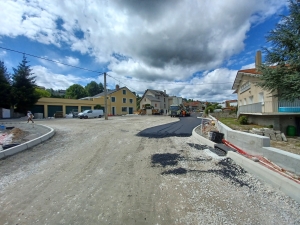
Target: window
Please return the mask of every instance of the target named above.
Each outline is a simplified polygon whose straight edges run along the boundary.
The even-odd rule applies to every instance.
[[[126,103],[126,98],[123,98],[123,103]]]
[[[258,98],[259,96],[259,102],[265,103],[264,102],[264,93],[262,92],[260,92]]]
[[[129,101],[132,105],[133,102],[133,99],[129,99]]]
[[[116,102],[116,98],[115,97],[111,97],[111,102]]]
[[[244,100],[244,105],[247,105],[247,102],[245,97]]]
[[[126,95],[126,90],[123,90],[123,95]]]
[[[249,104],[252,104],[253,102],[253,96],[250,96],[249,99]]]
[[[250,89],[251,88],[251,84],[249,81],[245,83],[241,86],[240,91],[240,93],[242,93]]]
[[[127,107],[122,107],[122,112],[127,112]]]
[[[146,101],[146,98],[143,100]]]

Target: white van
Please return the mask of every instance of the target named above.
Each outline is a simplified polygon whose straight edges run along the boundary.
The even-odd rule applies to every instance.
[[[87,119],[88,118],[101,118],[103,115],[103,110],[86,110],[80,113],[78,113],[78,118],[82,119],[83,118]]]

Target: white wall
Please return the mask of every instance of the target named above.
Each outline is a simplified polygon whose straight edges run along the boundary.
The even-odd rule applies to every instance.
[[[10,114],[10,110],[8,109],[2,108],[2,118],[10,118],[11,117]]]

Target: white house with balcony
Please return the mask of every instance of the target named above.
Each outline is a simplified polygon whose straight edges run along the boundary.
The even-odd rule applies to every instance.
[[[244,115],[248,115],[248,121],[251,123],[268,126],[272,125],[275,130],[280,130],[285,133],[288,126],[296,126],[298,137],[300,134],[300,99],[296,99],[292,102],[286,101],[281,100],[273,96],[274,94],[262,89],[262,88],[255,85],[260,81],[260,74],[257,68],[261,63],[261,53],[259,50],[256,54],[255,62],[256,68],[247,69],[238,71],[234,82],[232,88],[237,95],[238,99],[238,116]]]

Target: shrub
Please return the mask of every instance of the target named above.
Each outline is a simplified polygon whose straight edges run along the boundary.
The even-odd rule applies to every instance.
[[[240,124],[244,125],[248,124],[248,117],[246,116],[241,116],[238,120]]]
[[[267,127],[272,128],[273,128],[273,125],[270,125]]]
[[[209,109],[207,107],[204,112],[205,112],[206,115],[210,114],[209,113]]]

